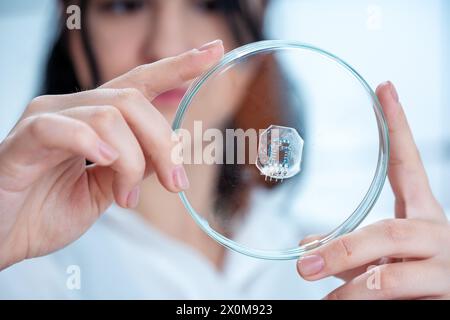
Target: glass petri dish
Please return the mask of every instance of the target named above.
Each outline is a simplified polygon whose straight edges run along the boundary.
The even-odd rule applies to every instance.
[[[271,40],[249,44],[229,52],[219,63],[193,82],[180,104],[172,128],[179,134],[182,148],[179,150],[191,184],[190,189],[179,194],[186,209],[201,229],[222,246],[251,257],[275,260],[295,259],[355,229],[374,207],[386,179],[389,154],[389,138],[387,126],[379,101],[367,82],[348,64],[331,53],[310,45],[293,41]]]

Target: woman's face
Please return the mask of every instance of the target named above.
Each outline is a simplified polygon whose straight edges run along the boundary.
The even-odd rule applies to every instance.
[[[98,65],[101,81],[106,82],[122,74],[139,65],[150,63],[166,57],[173,56],[193,48],[197,48],[207,42],[217,39],[222,39],[226,50],[230,50],[236,47],[236,43],[224,16],[217,8],[214,0],[92,0],[88,12],[87,20],[91,39],[91,45]],[[245,85],[251,78],[251,72],[247,70],[239,73],[239,86],[234,86],[230,93],[230,86],[212,85],[201,98],[206,105],[214,104],[214,109],[202,108],[202,114],[194,115],[194,118],[216,123],[229,117],[238,104],[245,90]],[[153,103],[168,121],[172,121],[177,107],[189,84],[185,86],[163,94],[156,99]],[[72,34],[70,44],[78,76],[81,80],[82,85],[89,86],[91,81],[79,33]]]

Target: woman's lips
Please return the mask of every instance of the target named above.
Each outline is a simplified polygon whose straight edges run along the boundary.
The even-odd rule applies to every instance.
[[[158,106],[164,107],[164,106],[168,105],[172,106],[174,104],[178,105],[187,91],[187,88],[178,88],[163,93],[156,97],[153,103]]]

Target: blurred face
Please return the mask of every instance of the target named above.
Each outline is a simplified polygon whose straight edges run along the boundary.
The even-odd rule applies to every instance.
[[[176,55],[216,39],[222,39],[226,50],[234,49],[237,45],[224,16],[218,9],[214,0],[92,0],[89,9],[87,18],[91,40],[91,44],[99,70],[101,81],[105,82],[122,74],[139,65],[153,62],[163,58]],[[233,83],[240,83],[234,87],[219,85],[211,85],[206,94],[202,94],[201,98],[206,105],[214,102],[214,109],[203,108],[202,114],[194,115],[194,118],[217,123],[230,116],[237,106],[245,91],[246,83],[250,82],[251,74],[250,70],[245,70],[234,76]],[[172,121],[178,105],[186,91],[189,83],[182,87],[165,93],[158,97],[153,103],[168,121]],[[79,34],[72,34],[70,43],[77,72],[82,84],[86,86],[91,85],[86,61]]]

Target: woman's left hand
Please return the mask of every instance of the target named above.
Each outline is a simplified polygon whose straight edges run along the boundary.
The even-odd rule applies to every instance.
[[[301,276],[307,280],[317,280],[330,276],[336,276],[343,279],[346,283],[327,295],[325,299],[450,299],[450,225],[443,210],[433,195],[418,151],[394,86],[389,81],[378,87],[377,94],[383,108],[388,124],[391,141],[391,152],[389,166],[389,178],[395,197],[395,219],[385,220],[373,224],[341,237],[318,249],[312,253],[299,259],[297,266]]]

